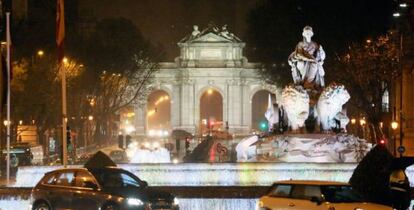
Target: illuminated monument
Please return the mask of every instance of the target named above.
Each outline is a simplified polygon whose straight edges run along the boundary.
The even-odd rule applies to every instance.
[[[211,24],[206,28],[200,31],[198,26],[194,26],[192,33],[183,38],[178,44],[180,51],[180,56],[176,58],[174,62],[164,62],[160,63],[160,70],[156,73],[153,88],[154,91],[161,90],[169,95],[171,115],[168,130],[178,129],[187,131],[191,133],[198,133],[203,120],[200,116],[201,108],[202,104],[201,99],[204,93],[210,90],[218,92],[221,98],[221,102],[217,108],[222,110],[220,116],[216,116],[217,121],[221,121],[223,125],[222,128],[228,127],[229,133],[246,134],[250,132],[252,128],[252,99],[255,93],[262,90],[266,90],[274,94],[278,97],[278,91],[277,87],[265,83],[256,72],[260,64],[248,62],[247,58],[243,56],[243,49],[245,45],[238,37],[228,31],[226,25],[220,28]],[[146,131],[148,132],[148,118],[147,103],[140,106],[136,106],[135,115],[136,120],[135,125],[137,135],[145,135]]]
[[[325,53],[321,45],[312,41],[313,31],[309,25],[303,28],[303,40],[298,43],[295,49],[288,58],[292,73],[293,83],[284,88],[281,95],[281,102],[276,111],[273,107],[269,107],[266,113],[269,122],[274,125],[287,125],[289,132],[271,136],[268,140],[253,144],[260,140],[255,136],[243,139],[236,148],[238,161],[279,162],[341,162],[350,162],[354,163],[360,161],[370,149],[372,145],[357,137],[346,133],[346,126],[349,122],[346,112],[345,104],[350,99],[350,95],[343,85],[334,82],[325,87],[323,62],[325,58]]]

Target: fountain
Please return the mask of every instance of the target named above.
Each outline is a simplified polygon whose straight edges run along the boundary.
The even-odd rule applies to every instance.
[[[351,96],[343,85],[336,83],[332,83],[325,87],[323,62],[325,58],[325,53],[321,45],[312,41],[313,31],[309,25],[303,28],[303,41],[299,42],[287,60],[291,67],[293,83],[285,87],[282,92],[282,100],[274,107],[269,96],[269,105],[265,115],[270,124],[271,132],[278,134],[261,138],[248,137],[240,142],[236,149],[239,162],[253,161],[266,162],[299,162],[322,163],[358,163],[373,146],[364,140],[352,135],[346,134],[346,126],[349,122],[344,106]],[[285,127],[289,128],[290,132],[284,133]],[[320,133],[314,132],[319,125]],[[252,150],[256,150],[256,154],[252,155]]]
[[[296,49],[289,57],[289,63],[292,67],[292,75],[294,84],[288,86],[283,90],[281,102],[274,111],[274,106],[269,106],[266,116],[274,129],[283,128],[286,124],[292,130],[287,134],[281,134],[264,138],[253,136],[243,139],[236,147],[238,163],[181,163],[175,164],[158,162],[170,162],[169,157],[165,159],[167,152],[159,150],[155,158],[147,158],[155,154],[154,151],[142,150],[128,151],[132,160],[132,164],[121,164],[120,167],[130,171],[148,182],[150,186],[269,186],[275,181],[291,179],[308,180],[322,180],[348,182],[359,160],[371,149],[372,145],[363,140],[351,135],[346,134],[346,125],[349,121],[342,106],[351,98],[343,85],[333,83],[325,87],[323,63],[325,56],[322,46],[310,40],[313,34],[312,28],[308,26],[303,29],[304,40],[298,43]],[[257,199],[182,199],[181,209],[253,209]],[[16,180],[15,187],[33,187],[46,172],[59,168],[58,166],[38,166],[34,167],[19,167]],[[410,179],[414,181],[414,167],[405,170]],[[312,133],[315,129],[315,124],[320,124],[321,133]],[[333,134],[332,130],[343,131],[339,134]]]

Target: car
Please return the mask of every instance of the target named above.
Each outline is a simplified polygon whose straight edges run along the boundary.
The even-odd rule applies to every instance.
[[[127,155],[125,151],[123,150],[113,150],[109,153],[109,157],[116,163],[124,163],[128,161]]]
[[[69,168],[59,169],[46,173],[43,177],[31,191],[32,210],[74,209],[103,210],[153,210],[160,209],[179,210],[178,200],[175,196],[167,192],[159,191],[149,188],[147,183],[128,171],[115,167],[104,167],[100,168]]]
[[[25,143],[17,143],[10,146],[10,155],[11,159],[14,158],[15,158],[14,163],[16,165],[12,165],[12,167],[23,166],[27,166],[32,165],[33,155],[31,151],[31,147],[29,144]],[[5,148],[1,152],[2,160],[6,161],[6,156],[7,152]]]
[[[281,209],[298,210],[347,210],[351,209],[364,210],[392,210],[391,207],[364,201],[359,194],[355,192],[349,184],[340,182],[320,181],[314,181],[308,180],[304,181],[298,180],[291,180],[287,181],[280,181],[273,184],[267,194],[261,197],[257,203],[256,210],[277,210]]]

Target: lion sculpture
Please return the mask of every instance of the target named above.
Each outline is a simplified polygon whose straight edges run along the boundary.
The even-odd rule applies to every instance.
[[[282,104],[283,108],[288,120],[288,123],[292,130],[296,130],[304,126],[304,121],[308,118],[309,112],[309,96],[307,92],[300,86],[287,86],[282,93]]]
[[[350,99],[350,95],[343,85],[333,83],[324,89],[321,94],[317,103],[317,109],[318,121],[321,125],[321,130],[328,131],[335,127],[339,124],[341,129],[345,130],[346,126],[349,122],[349,118],[346,116],[346,112],[342,108],[345,103]]]

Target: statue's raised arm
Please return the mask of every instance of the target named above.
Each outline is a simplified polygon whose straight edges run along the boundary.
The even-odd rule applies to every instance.
[[[288,63],[292,68],[292,75],[294,83],[298,85],[304,85],[306,89],[306,87],[324,87],[324,73],[323,64],[325,57],[325,53],[323,50],[322,46],[311,40],[311,38],[313,35],[313,31],[310,26],[306,26],[303,30],[302,37],[303,35],[303,41],[299,42],[296,47],[294,52],[292,52],[288,59]]]

